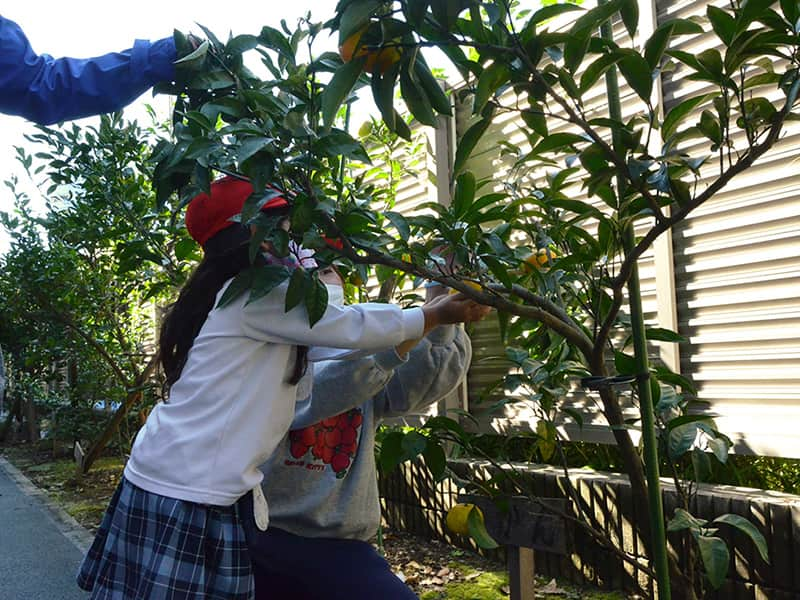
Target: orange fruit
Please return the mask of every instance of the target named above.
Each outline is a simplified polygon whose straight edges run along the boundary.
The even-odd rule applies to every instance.
[[[355,58],[366,56],[364,67],[364,71],[372,73],[377,72],[383,74],[394,64],[400,60],[401,53],[398,47],[372,48],[359,47],[359,43],[362,36],[367,30],[369,26],[365,26],[348,37],[339,47],[339,52],[341,57],[344,62],[349,62]]]
[[[540,270],[548,268],[551,260],[557,258],[557,254],[554,250],[546,248],[539,248],[537,252],[529,254],[524,260],[525,263],[524,268],[526,272],[530,273],[536,270]]]

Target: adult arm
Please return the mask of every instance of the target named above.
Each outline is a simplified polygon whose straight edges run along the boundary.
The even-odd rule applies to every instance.
[[[26,36],[16,23],[0,16],[0,112],[20,116],[43,125],[119,110],[130,103],[156,83],[174,78],[175,45],[172,38],[166,38],[152,43],[145,40],[136,40],[133,48],[88,59],[66,58],[55,59],[47,54],[38,55],[34,52]]]

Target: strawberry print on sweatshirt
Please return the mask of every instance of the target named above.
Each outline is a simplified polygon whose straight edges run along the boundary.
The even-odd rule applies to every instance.
[[[311,470],[323,470],[326,464],[340,479],[346,476],[349,467],[357,452],[359,429],[363,421],[361,408],[355,408],[342,414],[328,418],[307,428],[289,431],[289,450],[293,459],[285,462],[287,466],[303,466]],[[309,452],[308,462],[301,460],[308,456]]]

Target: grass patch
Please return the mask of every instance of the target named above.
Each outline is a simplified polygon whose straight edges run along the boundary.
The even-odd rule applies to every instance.
[[[68,458],[53,459],[51,452],[44,452],[36,445],[27,444],[4,448],[3,453],[6,458],[19,469],[38,487],[44,491],[68,513],[86,528],[95,531],[98,527],[110,499],[121,477],[124,466],[124,458],[116,456],[101,457],[97,460],[88,474],[79,477],[74,461]]]

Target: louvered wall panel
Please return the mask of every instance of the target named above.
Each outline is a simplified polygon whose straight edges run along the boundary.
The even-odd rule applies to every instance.
[[[800,211],[800,128],[792,126],[773,150],[694,213],[675,230],[673,240],[680,331],[690,340],[681,346],[681,369],[694,380],[706,409],[716,416],[717,425],[736,442],[737,451],[800,458],[800,435],[796,433],[800,406]],[[664,80],[664,97],[667,110],[688,96],[705,91],[704,84],[683,79],[684,71],[680,69]],[[706,13],[708,2],[658,2],[658,21]],[[683,40],[678,48],[696,54],[719,41],[708,33]],[[706,181],[715,176],[716,166],[712,160],[703,171]],[[689,152],[696,154],[709,144],[699,140]]]

